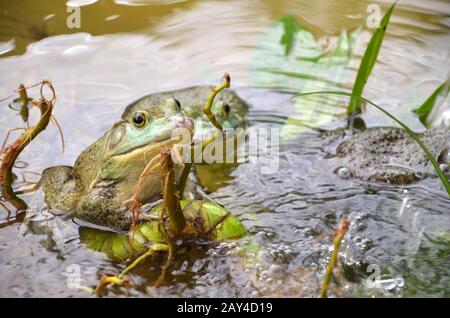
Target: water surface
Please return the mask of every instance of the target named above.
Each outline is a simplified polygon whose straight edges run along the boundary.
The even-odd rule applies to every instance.
[[[33,84],[44,78],[51,80],[57,91],[58,98],[54,114],[62,125],[67,146],[63,155],[57,130],[50,126],[21,155],[17,175],[34,181],[45,167],[62,164],[71,165],[82,150],[99,137],[116,121],[127,104],[148,93],[200,84],[216,84],[225,72],[231,73],[233,89],[250,104],[250,126],[283,128],[302,106],[290,100],[294,93],[317,87],[350,89],[361,57],[372,30],[366,26],[367,6],[376,2],[384,13],[391,3],[383,1],[164,1],[123,0],[119,1],[68,1],[81,6],[81,29],[68,29],[66,1],[0,1],[0,97],[10,95],[19,83]],[[436,178],[430,178],[406,187],[366,184],[342,179],[335,175],[325,159],[329,150],[317,131],[302,128],[284,141],[280,150],[280,169],[276,174],[262,175],[258,165],[241,165],[235,169],[213,169],[200,175],[212,197],[239,216],[260,246],[259,260],[248,272],[242,269],[241,260],[233,256],[237,244],[223,244],[218,247],[202,246],[190,257],[181,257],[171,268],[165,283],[156,289],[153,285],[160,272],[160,261],[147,262],[131,274],[132,288],[116,288],[109,295],[132,296],[242,296],[317,296],[329,252],[330,238],[340,217],[348,216],[353,225],[342,246],[343,265],[339,285],[330,292],[336,296],[450,296],[449,248],[450,201]],[[447,1],[399,1],[392,17],[379,59],[365,90],[365,95],[391,110],[415,128],[421,127],[409,111],[425,99],[448,75],[450,40],[450,7]],[[103,255],[87,250],[80,241],[78,225],[61,217],[52,218],[53,233],[46,232],[45,222],[27,225],[16,223],[0,228],[0,296],[89,296],[85,292],[67,287],[67,276],[80,269],[83,284],[93,286],[106,270],[120,270],[125,265],[111,262]],[[352,32],[364,26],[354,49],[354,55],[341,76],[320,78],[314,69],[299,69],[293,55],[285,56],[280,40],[281,30],[277,19],[288,13],[295,15],[324,46],[335,41],[343,29]],[[4,100],[0,126],[0,135],[4,136],[9,128],[21,125],[20,117],[8,109]],[[49,217],[39,192],[25,197],[38,218]],[[367,269],[371,264],[379,267],[382,285],[372,290],[366,286]],[[370,108],[364,118],[370,126],[393,124]],[[7,212],[2,208],[0,222],[6,222]],[[317,100],[327,106],[327,98],[321,97]],[[36,89],[29,94],[37,97]]]

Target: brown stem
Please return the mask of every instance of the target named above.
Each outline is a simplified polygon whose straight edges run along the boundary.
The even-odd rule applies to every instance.
[[[329,261],[326,271],[320,295],[321,298],[327,298],[327,293],[329,285],[331,279],[331,275],[337,263],[338,254],[341,244],[343,238],[347,232],[350,224],[346,218],[342,218],[339,223],[336,235],[333,241],[334,248]]]
[[[161,160],[160,164],[163,201],[163,208],[169,217],[169,225],[168,229],[170,234],[176,236],[180,234],[184,228],[186,224],[180,203],[179,196],[177,190],[177,184],[174,173],[174,165],[171,156],[171,152],[170,148],[164,148],[161,153]]]
[[[29,143],[42,131],[46,128],[50,120],[56,97],[55,91],[50,81],[44,80],[41,84],[41,97],[35,104],[40,110],[41,114],[40,119],[34,127],[27,128],[22,135],[13,142],[2,158],[0,169],[0,186],[3,198],[11,203],[19,210],[23,210],[27,208],[26,203],[15,194],[12,187],[13,177],[12,168],[17,158]],[[53,96],[49,102],[44,98],[42,90],[44,85],[48,86],[52,92]],[[19,88],[23,91],[25,88]]]

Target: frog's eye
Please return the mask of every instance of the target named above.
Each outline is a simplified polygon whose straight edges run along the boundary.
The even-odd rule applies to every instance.
[[[147,121],[147,117],[145,113],[141,112],[135,112],[132,117],[132,122],[135,127],[140,128],[144,127],[146,125]]]
[[[224,104],[223,108],[223,112],[224,110],[225,114],[229,114],[229,113],[231,109],[232,108],[228,105],[230,104]]]
[[[178,99],[173,98],[173,100],[175,103],[178,109],[178,111],[181,111],[181,104]]]

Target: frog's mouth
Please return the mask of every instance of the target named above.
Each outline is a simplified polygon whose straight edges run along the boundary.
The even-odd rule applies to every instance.
[[[146,144],[138,145],[129,148],[119,152],[115,152],[111,153],[111,156],[117,157],[118,156],[128,155],[132,155],[138,152],[152,152],[156,149],[162,150],[163,147],[167,146],[171,146],[172,142],[170,136],[154,140],[151,142]]]

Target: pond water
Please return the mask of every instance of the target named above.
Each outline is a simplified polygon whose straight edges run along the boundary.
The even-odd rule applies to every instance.
[[[50,125],[21,155],[15,171],[19,178],[36,181],[44,168],[61,164],[72,165],[79,153],[100,136],[118,119],[127,103],[149,93],[201,84],[217,84],[225,71],[232,75],[232,87],[250,106],[248,117],[251,126],[280,128],[282,132],[278,171],[274,174],[261,174],[259,164],[243,164],[235,168],[214,167],[200,173],[201,180],[213,198],[235,213],[251,232],[250,240],[259,243],[258,262],[245,270],[233,252],[238,244],[224,243],[218,246],[203,245],[191,255],[176,260],[162,285],[154,288],[160,269],[158,261],[144,263],[130,274],[131,288],[112,288],[107,295],[126,296],[176,297],[211,296],[223,297],[269,296],[314,297],[318,296],[331,245],[330,237],[342,215],[349,218],[351,226],[341,249],[343,265],[329,294],[340,297],[450,296],[450,201],[437,178],[429,178],[411,185],[399,187],[346,180],[337,176],[326,160],[329,150],[317,131],[306,128],[316,125],[342,126],[342,121],[332,121],[336,113],[344,111],[345,100],[337,99],[331,108],[329,96],[317,98],[314,105],[323,105],[324,121],[314,121],[292,98],[296,92],[323,89],[351,89],[358,65],[371,34],[368,6],[375,4],[385,13],[390,1],[273,1],[267,0],[237,1],[182,1],[109,0],[31,1],[0,2],[0,98],[12,94],[19,84],[31,85],[45,78],[52,81],[58,97],[54,113],[64,131],[66,150],[61,154],[59,133]],[[450,42],[450,4],[444,0],[422,1],[398,1],[377,62],[363,95],[390,110],[416,129],[421,127],[417,119],[409,113],[448,77]],[[5,226],[10,208],[13,220],[16,211],[6,204],[0,211],[0,296],[25,297],[89,296],[87,292],[68,286],[67,276],[78,271],[84,285],[94,286],[104,272],[124,269],[124,264],[111,262],[104,255],[90,251],[80,242],[78,225],[61,217],[29,224],[14,222]],[[279,41],[286,34],[279,19],[290,13],[312,33],[322,51],[329,50],[344,28],[350,33],[351,53],[347,60],[330,68],[322,68],[295,58],[302,48],[294,43],[290,49]],[[3,112],[0,118],[0,136],[4,136],[8,129],[22,125],[19,115],[8,109],[8,101],[2,101]],[[48,216],[40,192],[24,196],[35,216]],[[367,126],[394,125],[375,110],[369,109],[364,116]],[[67,5],[80,7],[80,27],[70,28],[66,22],[73,11],[67,11]],[[379,273],[379,284],[371,288],[366,280],[374,273]],[[59,231],[48,232],[47,221]],[[32,97],[37,97],[37,89],[29,91]],[[296,115],[304,120],[295,124]]]

